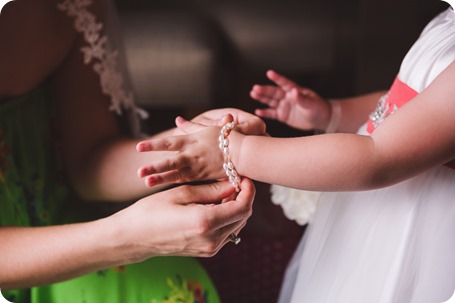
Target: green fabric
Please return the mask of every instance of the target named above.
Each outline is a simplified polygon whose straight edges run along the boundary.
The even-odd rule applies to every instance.
[[[63,213],[70,208],[64,206],[69,203],[70,196],[61,167],[58,134],[58,129],[53,119],[53,108],[46,89],[40,88],[20,98],[4,103],[0,103],[0,226],[43,226],[64,223],[64,218],[74,217],[74,211],[70,215]],[[5,298],[14,303],[176,303],[220,303],[218,295],[207,274],[195,259],[179,257],[157,257],[141,263],[105,270],[53,285],[24,290],[2,291]]]
[[[45,89],[39,89],[19,99],[0,105],[0,198],[1,204],[0,221],[2,225],[27,226],[33,225],[37,226],[48,225],[52,222],[56,222],[59,209],[67,196],[67,189],[64,183],[63,175],[57,169],[60,165],[57,160],[53,137],[56,131],[52,129],[52,114]]]
[[[145,262],[99,272],[48,287],[35,288],[32,292],[32,302],[41,303],[57,302],[62,303],[182,303],[219,302],[216,290],[212,286],[210,280],[197,261],[192,258],[164,257],[156,257]]]

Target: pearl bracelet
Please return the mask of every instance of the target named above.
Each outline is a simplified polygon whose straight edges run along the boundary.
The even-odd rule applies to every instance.
[[[234,128],[237,122],[233,121],[224,125],[221,130],[219,138],[219,146],[220,150],[222,150],[224,158],[224,162],[223,167],[230,182],[237,192],[241,191],[240,190],[240,185],[241,179],[236,170],[233,163],[232,163],[230,158],[229,141],[228,137],[230,133]]]

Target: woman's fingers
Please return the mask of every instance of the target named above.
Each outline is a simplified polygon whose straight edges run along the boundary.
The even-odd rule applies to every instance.
[[[228,181],[221,181],[212,183],[200,185],[187,185],[181,186],[172,190],[174,195],[174,200],[183,205],[198,204],[207,204],[209,205],[216,204],[226,198],[231,196],[236,191]]]
[[[182,117],[177,117],[175,121],[177,127],[186,134],[194,133],[205,129],[208,126],[202,124],[190,121],[187,120]],[[214,123],[213,121],[210,123]]]
[[[169,171],[167,172],[154,174],[150,176],[147,176],[144,181],[147,186],[151,187],[159,185],[172,184],[183,183],[188,181],[190,181],[185,178],[183,173],[181,172],[184,170],[172,170],[174,171]]]
[[[247,178],[243,178],[241,185],[241,190],[238,194],[235,200],[231,200],[215,206],[210,209],[214,214],[212,220],[214,224],[219,223],[218,225],[213,225],[220,238],[213,240],[220,243],[219,247],[212,250],[213,254],[214,254],[225,245],[236,240],[232,237],[238,237],[239,233],[243,229],[252,213],[252,206],[255,195],[255,188],[253,182]]]
[[[212,212],[213,217],[212,220],[218,224],[214,227],[220,228],[236,222],[242,220],[246,219],[250,217],[252,213],[252,207],[256,191],[253,183],[250,179],[246,178],[242,178],[242,181],[240,185],[240,191],[235,199],[228,201],[216,206],[216,208],[212,208],[213,214]]]

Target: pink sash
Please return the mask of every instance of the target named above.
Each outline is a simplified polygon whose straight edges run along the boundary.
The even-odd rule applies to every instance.
[[[405,83],[401,81],[396,77],[391,87],[383,105],[386,110],[383,114],[385,117],[391,114],[394,110],[398,109],[418,95],[418,92],[410,87]],[[376,128],[374,123],[370,117],[367,126],[367,131],[371,134]],[[445,164],[445,165],[455,170],[455,159]]]

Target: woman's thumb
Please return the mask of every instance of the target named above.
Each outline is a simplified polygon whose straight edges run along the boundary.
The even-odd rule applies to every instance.
[[[206,127],[202,125],[191,121],[189,121],[180,116],[178,116],[175,121],[175,123],[178,129],[179,129],[186,134],[189,134],[197,132],[204,129]]]

